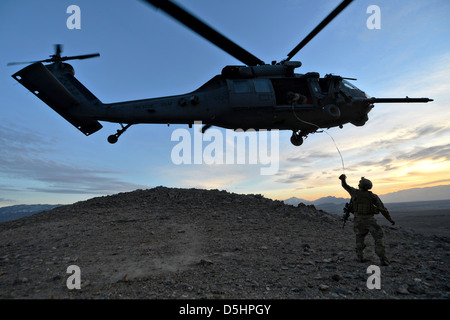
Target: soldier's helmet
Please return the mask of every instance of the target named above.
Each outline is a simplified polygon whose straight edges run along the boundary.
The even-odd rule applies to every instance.
[[[360,189],[366,190],[370,190],[373,186],[372,182],[369,180],[363,177],[362,177],[360,181],[358,186],[359,186]]]

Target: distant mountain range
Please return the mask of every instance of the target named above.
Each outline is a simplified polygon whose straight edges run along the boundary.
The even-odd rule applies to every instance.
[[[410,202],[430,201],[445,200],[450,200],[450,185],[444,185],[435,187],[417,188],[409,189],[391,193],[379,195],[384,204]],[[310,201],[294,197],[284,200],[285,203],[296,206],[300,203],[304,203],[306,205],[314,205],[317,209],[332,213],[342,213],[343,208],[350,198],[339,198],[332,196],[326,196],[318,199],[314,201]]]
[[[306,205],[312,205],[316,206],[330,203],[335,204],[337,204],[344,203],[349,201],[349,198],[339,198],[332,196],[326,196],[328,197],[323,197],[318,199],[314,201],[310,201],[295,197],[292,197],[288,199],[284,200],[284,203],[292,205],[298,205],[299,203],[303,203]]]
[[[425,201],[446,200],[450,200],[450,185],[442,185],[440,186],[408,189],[382,195],[379,196],[385,203],[404,202]]]
[[[346,203],[349,202],[349,198],[338,198],[333,196],[329,196],[318,199],[314,201],[310,201],[294,197],[284,200],[284,203],[296,206],[300,203],[307,205],[314,205],[317,209],[322,210],[329,213],[341,213]]]
[[[44,211],[49,210],[62,205],[35,204],[37,205],[17,205],[5,207],[0,208],[0,222],[15,220],[35,214]]]

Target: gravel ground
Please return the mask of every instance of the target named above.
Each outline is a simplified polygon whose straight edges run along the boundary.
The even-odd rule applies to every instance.
[[[374,252],[373,239],[368,235],[366,253],[367,263],[356,262],[354,250],[354,235],[351,221],[342,229],[341,216],[332,215],[301,204],[295,207],[257,195],[242,195],[216,190],[180,189],[158,187],[93,199],[58,208],[15,221],[0,223],[0,299],[448,299],[450,290],[448,279],[449,251],[449,238],[420,234],[399,226],[391,227],[383,226],[387,255],[391,262],[390,266],[380,267],[380,289],[369,289],[367,283],[372,274],[367,272],[368,267],[380,263]],[[69,289],[66,282],[76,275],[66,270],[72,265],[79,266],[82,289]]]

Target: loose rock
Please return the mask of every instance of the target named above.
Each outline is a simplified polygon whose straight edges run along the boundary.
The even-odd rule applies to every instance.
[[[311,206],[291,206],[256,195],[243,195],[216,190],[182,189],[157,187],[149,189],[90,199],[18,220],[0,223],[0,299],[69,299],[299,299],[323,298],[328,299],[449,299],[448,271],[450,242],[448,238],[423,235],[396,225],[395,229],[384,227],[386,252],[391,261],[390,267],[380,267],[381,289],[367,289],[368,265],[376,265],[380,262],[374,253],[373,239],[367,236],[366,263],[357,262],[354,251],[354,234],[352,228],[342,228],[341,216],[330,215]],[[66,272],[72,264],[81,269],[81,289],[68,289],[66,281],[72,274]]]

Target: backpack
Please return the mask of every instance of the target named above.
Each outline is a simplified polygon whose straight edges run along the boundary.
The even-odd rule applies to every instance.
[[[358,213],[364,215],[378,214],[380,212],[379,211],[374,204],[374,196],[372,192],[370,191],[364,191],[358,190],[357,194],[356,195],[353,200],[353,209],[355,213]]]

